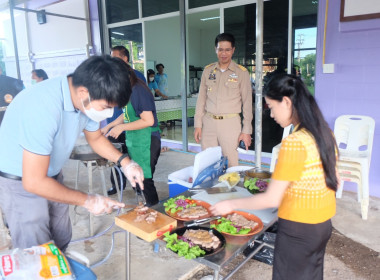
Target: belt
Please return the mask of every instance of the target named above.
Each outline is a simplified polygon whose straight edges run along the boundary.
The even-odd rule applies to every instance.
[[[209,113],[207,113],[208,115],[214,119],[219,120],[228,119],[226,118],[231,118],[235,117],[240,115],[238,113],[234,113],[221,115],[216,115]]]
[[[21,177],[7,173],[0,171],[0,176],[8,179],[16,180],[21,181],[22,179],[22,177]],[[59,173],[57,175],[50,177],[52,178],[56,180],[57,180]]]

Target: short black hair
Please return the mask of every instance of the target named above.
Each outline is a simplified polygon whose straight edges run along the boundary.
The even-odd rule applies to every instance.
[[[32,74],[33,72],[35,73],[37,77],[44,79],[42,80],[47,80],[48,78],[48,76],[46,72],[42,69],[34,69],[36,70],[32,70]]]
[[[112,47],[111,50],[114,51],[118,51],[120,52],[122,56],[126,56],[128,58],[128,62],[130,62],[130,55],[128,49],[127,49],[123,46],[114,46],[116,47]]]
[[[93,56],[82,62],[70,76],[72,77],[72,83],[74,87],[84,86],[88,89],[91,99],[96,100],[104,99],[110,104],[116,104],[120,108],[124,107],[129,101],[131,93],[131,87],[129,69],[127,64],[119,58],[114,58],[108,55],[103,56]]]
[[[215,39],[215,47],[217,47],[218,43],[223,41],[227,41],[230,42],[232,47],[234,48],[235,46],[235,39],[233,35],[229,33],[222,33],[218,35],[217,36]]]
[[[147,76],[152,75],[153,74],[154,76],[155,72],[153,69],[148,69],[147,72]]]
[[[158,69],[161,65],[164,69],[165,68],[163,64],[161,63],[160,63],[156,65],[156,69],[158,72]]]

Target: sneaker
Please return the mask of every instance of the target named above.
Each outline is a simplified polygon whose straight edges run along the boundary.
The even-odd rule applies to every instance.
[[[108,195],[113,195],[117,193],[116,186],[112,185],[112,186],[107,192]],[[125,186],[123,186],[123,191],[125,188]]]

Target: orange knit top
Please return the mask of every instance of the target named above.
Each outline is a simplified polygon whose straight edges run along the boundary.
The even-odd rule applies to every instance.
[[[322,164],[316,143],[312,135],[303,128],[294,132],[282,141],[277,164],[272,177],[274,180],[291,181],[290,185],[285,192],[284,196],[278,211],[279,218],[297,222],[312,224],[321,223],[326,221],[335,215],[336,209],[335,192],[326,186],[325,178]]]

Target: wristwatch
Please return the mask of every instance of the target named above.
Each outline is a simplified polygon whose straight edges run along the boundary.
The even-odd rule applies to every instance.
[[[129,155],[130,154],[126,153],[122,155],[121,155],[117,162],[117,165],[120,166],[121,166],[121,161],[125,158],[129,156]]]

